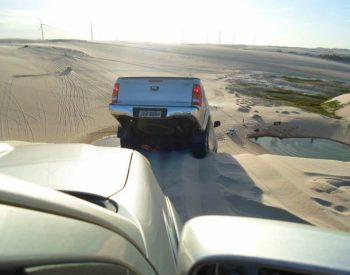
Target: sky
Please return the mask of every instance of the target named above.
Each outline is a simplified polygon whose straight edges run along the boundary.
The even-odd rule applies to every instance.
[[[311,47],[344,48],[350,49],[350,0],[344,0],[170,0],[62,0],[58,1],[48,0],[0,0],[0,38],[18,38],[41,39],[40,20],[43,22],[44,39],[91,39],[91,24],[93,28],[94,40],[122,40],[144,42],[171,43],[211,43],[261,45]]]

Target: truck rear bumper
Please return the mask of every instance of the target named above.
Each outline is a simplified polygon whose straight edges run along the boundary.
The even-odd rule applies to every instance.
[[[195,107],[174,107],[152,106],[132,106],[128,105],[110,104],[109,109],[112,115],[117,119],[120,117],[124,116],[132,118],[135,117],[134,114],[134,108],[139,108],[137,109],[143,108],[147,109],[148,108],[163,108],[167,110],[166,115],[166,116],[161,118],[159,119],[174,118],[181,118],[181,117],[193,119],[197,121],[201,128],[203,128],[204,123],[206,122],[204,117],[201,117],[200,111],[199,108]]]

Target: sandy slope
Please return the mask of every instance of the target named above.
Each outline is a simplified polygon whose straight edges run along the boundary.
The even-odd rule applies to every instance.
[[[251,156],[253,155],[240,155],[236,158],[242,166],[246,167],[248,173],[263,191],[266,200],[273,205],[284,208],[299,217],[313,224],[326,227],[333,227],[344,230],[350,230],[350,215],[349,178],[350,163],[346,162],[297,158],[269,155]]]
[[[350,93],[346,94],[344,94],[334,98],[331,100],[329,101],[337,101],[341,104],[341,108],[338,110],[336,112],[337,115],[349,121],[350,121]]]
[[[301,222],[301,219],[287,211],[267,205],[262,204],[264,195],[262,190],[248,174],[243,166],[239,163],[239,158],[225,153],[213,154],[204,159],[194,159],[189,152],[175,152],[169,153],[165,152],[161,153],[157,152],[144,152],[151,163],[156,176],[166,194],[170,196],[172,200],[177,207],[181,217],[185,220],[200,215],[210,214],[239,215],[297,221]]]
[[[201,160],[194,159],[189,152],[142,152],[150,161],[163,190],[172,200],[184,220],[203,214],[222,214],[252,216],[308,223],[350,231],[350,192],[350,171],[349,162],[305,159],[269,155],[265,150],[247,139],[247,135],[272,135],[284,137],[310,136],[330,138],[350,144],[350,126],[347,120],[338,120],[308,113],[293,107],[262,106],[258,101],[227,89],[229,76],[251,77],[252,72],[262,71],[277,75],[287,75],[347,81],[350,70],[349,65],[308,57],[259,50],[223,47],[186,45],[181,46],[122,43],[110,44],[75,41],[60,41],[62,42],[29,43],[27,48],[20,42],[0,44],[0,134],[0,140],[18,140],[40,142],[90,142],[116,133],[116,125],[107,108],[113,83],[118,76],[153,75],[197,76],[203,79],[211,107],[214,120],[221,120],[222,126],[216,129],[219,145],[219,152]],[[119,146],[116,137],[97,142],[98,145]],[[237,133],[231,136],[225,134],[229,128],[234,128]],[[282,122],[277,127],[273,124],[277,121]]]
[[[110,86],[113,79],[102,74],[99,69],[80,59],[85,56],[83,52],[50,47],[32,46],[25,48],[21,46],[0,46],[0,62],[7,65],[0,68],[1,79],[0,86],[0,139],[12,139],[33,141],[60,142],[76,140],[83,140],[89,132],[94,132],[113,126],[113,120],[104,109],[110,99]]]
[[[305,223],[344,230],[350,230],[350,218],[349,175],[350,163],[333,161],[295,158],[270,155],[262,155],[258,156],[250,154],[231,155],[226,153],[212,154],[207,158],[199,160],[193,158],[189,152],[144,152],[145,156],[149,159],[156,176],[161,185],[163,190],[174,202],[181,217],[186,220],[199,215],[212,214],[235,215],[283,220]]]

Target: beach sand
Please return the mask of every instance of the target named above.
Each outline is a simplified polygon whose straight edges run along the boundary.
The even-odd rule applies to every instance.
[[[314,58],[261,50],[197,45],[159,45],[126,43],[95,43],[80,41],[13,41],[0,42],[0,126],[0,140],[19,146],[32,142],[59,143],[69,143],[73,142],[94,143],[100,146],[118,146],[116,135],[117,123],[107,110],[114,81],[120,76],[194,76],[202,78],[210,104],[213,120],[220,120],[222,125],[215,129],[219,142],[219,150],[200,160],[193,158],[189,151],[169,152],[142,151],[150,162],[164,193],[170,197],[184,221],[196,216],[210,214],[249,216],[313,224],[318,226],[350,231],[350,162],[330,160],[310,159],[273,155],[247,138],[267,135],[281,137],[318,137],[332,139],[350,145],[350,111],[347,96],[339,99],[344,105],[337,113],[342,119],[329,118],[319,114],[310,113],[295,107],[265,105],[258,99],[228,88],[231,80],[226,75],[245,74],[258,71],[267,71],[275,75],[288,75],[346,81],[350,72],[350,65]],[[236,129],[233,135],[226,134],[230,128]]]

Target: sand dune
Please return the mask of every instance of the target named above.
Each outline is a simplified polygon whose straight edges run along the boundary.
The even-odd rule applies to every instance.
[[[264,192],[267,201],[272,204],[286,209],[297,216],[314,224],[327,227],[333,227],[344,230],[350,230],[349,217],[349,190],[346,189],[350,184],[349,171],[350,167],[350,163],[337,161],[308,159],[268,155],[253,156],[251,155],[241,155],[237,157],[239,161],[247,170],[248,174],[252,176]],[[344,189],[339,191],[340,183],[343,183]],[[325,189],[327,186],[333,187],[332,191]]]
[[[340,104],[340,108],[336,111],[336,114],[344,119],[345,119],[350,122],[350,93],[347,93],[334,98],[329,101],[336,101]],[[350,131],[350,126],[349,129]]]
[[[0,50],[0,141],[13,140],[29,142],[92,142],[115,134],[117,125],[107,108],[110,98],[113,83],[118,76],[160,75],[165,76],[196,76],[203,79],[214,120],[220,120],[223,125],[215,130],[219,141],[219,153],[210,155],[203,160],[194,159],[188,151],[176,152],[143,151],[144,155],[148,158],[165,194],[171,198],[184,221],[199,215],[210,214],[237,215],[285,220],[304,223],[350,231],[350,171],[349,162],[295,158],[272,155],[263,148],[251,142],[247,137],[269,135],[283,137],[320,137],[334,139],[350,145],[350,128],[347,114],[340,120],[306,112],[296,107],[274,106],[243,93],[236,84],[241,83],[240,88],[251,85],[270,85],[274,80],[278,86],[286,75],[320,81],[338,81],[347,82],[350,69],[348,65],[306,56],[299,56],[257,48],[222,47],[206,45],[161,45],[126,43],[92,43],[81,41],[40,41],[1,41]],[[98,140],[95,145],[118,146],[119,142],[116,137]],[[234,129],[233,134],[227,134],[230,128]],[[337,112],[347,112],[345,107]],[[16,146],[24,143],[12,142]]]
[[[12,139],[34,141],[56,142],[75,141],[83,141],[87,134],[112,126],[114,120],[103,110],[109,101],[112,79],[106,77],[93,67],[77,60],[85,55],[81,51],[69,50],[55,47],[31,46],[26,48],[6,46],[0,47],[0,55],[1,63],[7,65],[0,68],[1,75],[0,112],[1,126],[0,139]]]
[[[193,158],[189,152],[175,152],[169,153],[165,152],[161,153],[157,152],[143,152],[150,161],[154,172],[164,192],[171,198],[178,210],[181,217],[186,220],[199,215],[213,214],[218,215],[233,215],[276,219],[307,223],[287,210],[272,206],[264,201],[264,192],[246,171],[246,165],[241,165],[239,156],[234,156],[224,153],[216,154],[212,154],[207,158],[199,160]]]

